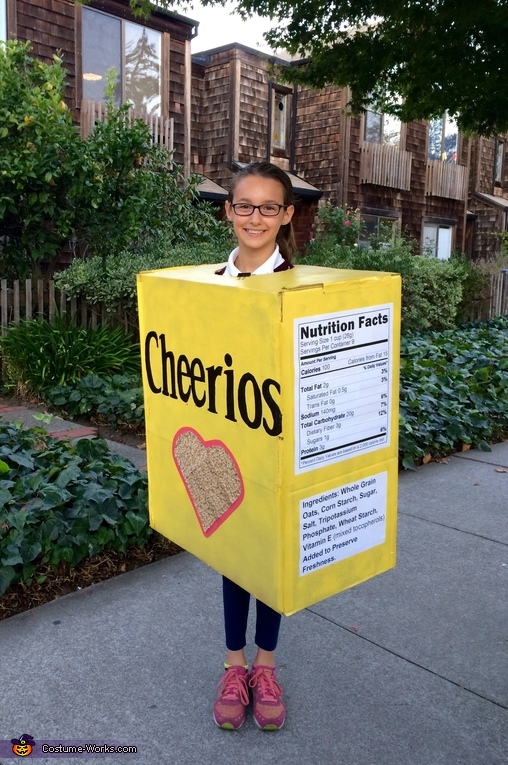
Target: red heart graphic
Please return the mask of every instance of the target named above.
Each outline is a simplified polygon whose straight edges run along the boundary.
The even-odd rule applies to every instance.
[[[173,439],[172,450],[174,460],[189,497],[204,536],[208,537],[215,532],[240,505],[244,497],[244,486],[241,472],[233,455],[223,442],[219,440],[205,441],[195,429],[188,427],[183,427],[177,431]]]

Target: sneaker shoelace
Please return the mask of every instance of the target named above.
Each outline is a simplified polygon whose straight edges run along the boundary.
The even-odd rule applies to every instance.
[[[249,702],[248,693],[244,677],[240,677],[234,668],[229,668],[217,685],[217,689],[223,701],[239,701],[246,706]]]
[[[260,695],[260,700],[262,703],[273,702],[278,702],[282,694],[282,690],[271,671],[264,669],[254,674],[251,678],[249,682],[250,687],[254,688],[256,687]]]

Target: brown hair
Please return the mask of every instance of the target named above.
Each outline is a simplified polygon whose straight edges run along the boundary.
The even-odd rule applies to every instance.
[[[233,178],[229,188],[228,201],[233,202],[234,192],[238,183],[246,177],[256,175],[277,181],[283,186],[283,201],[285,206],[294,205],[293,187],[290,179],[286,172],[277,166],[267,161],[253,162],[240,169]],[[290,263],[293,262],[296,251],[296,245],[292,221],[281,226],[276,238],[276,243],[279,247],[280,253],[283,258]]]

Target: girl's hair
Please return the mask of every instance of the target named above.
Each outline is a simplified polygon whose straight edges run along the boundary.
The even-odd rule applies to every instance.
[[[237,172],[230,185],[228,197],[229,202],[233,202],[233,198],[236,187],[240,181],[249,176],[259,176],[277,181],[283,186],[283,201],[285,206],[294,205],[293,187],[290,179],[286,172],[272,163],[265,161],[249,163]],[[285,260],[292,264],[296,251],[296,245],[292,223],[291,221],[281,226],[276,238],[276,243],[279,247],[280,253]]]

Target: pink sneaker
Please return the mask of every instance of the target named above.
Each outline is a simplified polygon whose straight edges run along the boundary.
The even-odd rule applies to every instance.
[[[249,678],[249,685],[252,689],[253,693],[253,711],[254,721],[260,729],[267,731],[280,729],[284,723],[286,715],[286,711],[284,703],[282,700],[282,690],[275,677],[275,668],[260,665],[252,668]]]
[[[236,730],[240,728],[245,719],[245,707],[249,704],[248,681],[249,677],[248,672],[244,667],[235,665],[226,669],[223,676],[217,686],[218,693],[218,697],[214,704],[213,711],[214,720],[219,727],[230,730]]]

